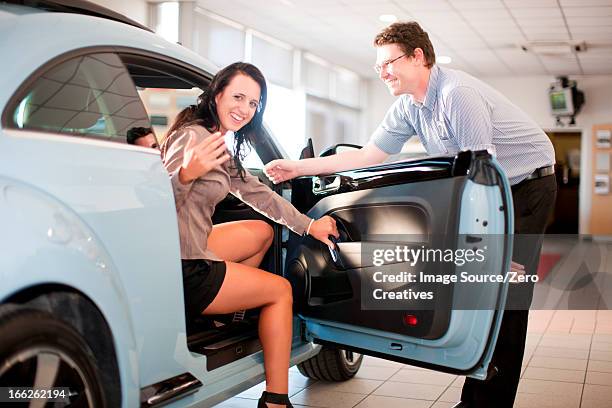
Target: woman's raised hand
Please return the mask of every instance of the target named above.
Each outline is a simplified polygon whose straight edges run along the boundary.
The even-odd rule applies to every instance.
[[[211,170],[227,161],[230,157],[227,152],[223,137],[221,132],[216,132],[203,140],[198,144],[196,144],[195,138],[192,134],[184,148],[183,160],[179,174],[179,179],[181,183],[186,184],[206,174]]]

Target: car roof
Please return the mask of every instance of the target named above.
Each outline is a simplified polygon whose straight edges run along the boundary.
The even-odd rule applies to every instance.
[[[86,0],[3,0],[4,3],[26,6],[32,9],[56,12],[75,13],[105,18],[116,21],[122,22],[148,31],[152,31],[151,29],[123,15],[112,10]]]
[[[11,61],[2,65],[3,74],[0,78],[0,109],[3,110],[9,98],[32,73],[47,62],[63,54],[79,49],[91,47],[116,47],[138,49],[171,57],[210,73],[218,71],[215,65],[192,51],[178,44],[174,44],[153,33],[125,23],[95,16],[72,13],[52,12],[25,6],[0,3],[0,38],[4,38],[0,46],[0,53],[3,61]]]

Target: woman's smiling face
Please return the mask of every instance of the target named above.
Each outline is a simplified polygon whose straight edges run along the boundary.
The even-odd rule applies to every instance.
[[[220,123],[220,130],[223,134],[228,131],[237,131],[249,123],[256,113],[259,104],[261,89],[257,82],[249,76],[239,73],[230,80],[230,81],[223,91],[215,96],[215,102],[217,106],[217,113]]]

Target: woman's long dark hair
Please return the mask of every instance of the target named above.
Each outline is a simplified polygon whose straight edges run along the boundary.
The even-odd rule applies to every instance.
[[[214,98],[225,89],[229,83],[236,75],[241,74],[248,76],[260,86],[260,99],[254,116],[249,123],[235,132],[235,142],[233,154],[234,165],[240,177],[244,180],[245,170],[242,161],[256,141],[262,130],[263,114],[265,109],[267,97],[267,88],[265,78],[259,69],[252,64],[241,62],[236,62],[222,69],[214,76],[206,89],[198,98],[197,105],[192,105],[184,109],[177,116],[167,135],[183,127],[193,124],[200,124],[212,133],[220,130],[220,120],[217,113],[217,106]]]

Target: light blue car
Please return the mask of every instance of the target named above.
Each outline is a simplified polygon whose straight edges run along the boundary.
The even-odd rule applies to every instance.
[[[138,92],[146,88],[188,89],[205,87],[216,68],[193,52],[164,40],[130,20],[99,7],[87,9],[87,3],[53,1],[44,10],[0,2],[0,50],[2,57],[0,85],[0,387],[69,388],[70,407],[209,406],[234,395],[263,380],[262,350],[256,332],[257,311],[247,311],[246,317],[220,316],[194,323],[185,320],[177,219],[170,181],[156,150],[126,144],[126,130],[151,124]],[[342,238],[334,255],[311,238],[298,237],[275,225],[275,241],[261,267],[286,277],[294,287],[295,313],[291,359],[307,377],[339,382],[355,375],[365,354],[448,372],[486,378],[500,323],[508,283],[489,285],[481,295],[494,307],[469,310],[456,306],[465,292],[460,285],[448,285],[433,309],[410,302],[394,311],[365,307],[366,285],[374,270],[385,272],[399,264],[391,262],[375,267],[363,249],[372,245],[433,247],[443,242],[483,250],[489,235],[510,236],[512,229],[512,203],[507,180],[494,159],[484,152],[468,152],[452,157],[394,163],[339,174],[294,180],[291,193],[272,187],[314,218],[328,214],[337,219]],[[256,212],[230,196],[216,209],[214,222],[260,217]],[[484,267],[492,275],[504,275],[509,266],[511,243],[502,238]],[[271,136],[258,142],[255,153],[263,163],[283,156]],[[457,273],[461,269],[449,264],[432,274]]]

